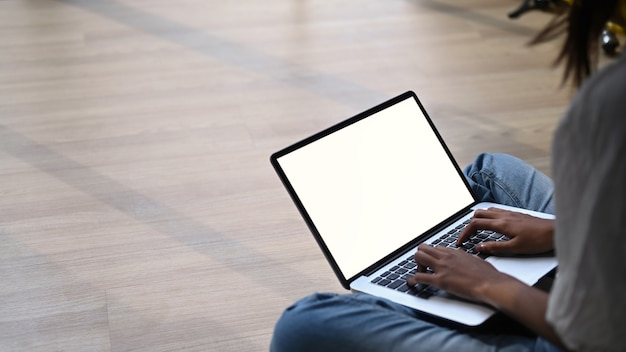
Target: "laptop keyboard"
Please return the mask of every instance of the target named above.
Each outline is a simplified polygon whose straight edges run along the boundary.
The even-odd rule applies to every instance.
[[[434,295],[441,293],[441,291],[428,285],[421,284],[411,287],[406,284],[406,280],[414,275],[417,271],[417,265],[412,254],[370,282],[422,298],[428,298]],[[441,246],[451,248],[456,248],[484,259],[490,255],[478,252],[475,247],[482,242],[495,241],[505,241],[509,238],[497,232],[485,230],[480,230],[466,242],[459,246],[456,243],[459,235],[463,229],[469,222],[467,219],[464,223],[442,235],[430,244],[436,247]],[[429,267],[426,271],[432,273]]]

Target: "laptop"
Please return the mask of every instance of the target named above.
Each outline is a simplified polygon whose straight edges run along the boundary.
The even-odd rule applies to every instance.
[[[385,298],[438,318],[468,326],[480,325],[496,312],[491,307],[466,301],[426,285],[407,287],[404,281],[417,270],[413,258],[417,245],[424,243],[434,245],[455,245],[455,237],[470,220],[475,210],[496,207],[550,219],[552,215],[477,201],[460,169],[415,93],[409,91],[274,153],[269,159],[339,280],[344,288]],[[470,248],[470,253],[481,256],[497,268],[530,285],[534,284],[557,266],[554,255],[509,257],[484,256]],[[472,240],[507,240],[503,235],[481,230]]]

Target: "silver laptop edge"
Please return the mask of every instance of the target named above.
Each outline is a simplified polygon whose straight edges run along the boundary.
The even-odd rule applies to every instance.
[[[429,243],[470,218],[476,209],[495,207],[526,213],[538,217],[553,218],[552,215],[490,203],[478,203],[454,158],[415,94],[409,91],[277,152],[271,156],[271,163],[300,212],[342,285],[350,290],[386,298],[428,314],[468,326],[480,325],[496,312],[492,308],[458,299],[444,293],[425,298],[419,297],[373,283],[372,279],[414,254],[417,243]],[[533,285],[558,265],[554,256],[490,257],[485,258],[497,269],[508,274],[529,285]]]

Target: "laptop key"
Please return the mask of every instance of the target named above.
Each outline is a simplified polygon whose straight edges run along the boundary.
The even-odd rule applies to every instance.
[[[399,279],[394,281],[390,284],[386,286],[390,288],[392,289],[395,289],[401,286],[401,285],[406,283],[406,281],[401,279]]]
[[[382,286],[386,286],[391,283],[391,280],[385,279],[383,279],[379,281],[378,280],[377,284]]]
[[[439,290],[439,289],[432,286],[428,286],[425,290],[425,291],[430,293],[434,295],[442,291]]]
[[[427,299],[434,295],[433,294],[427,291],[421,291],[416,295],[421,298],[426,299]]]
[[[482,233],[480,233],[475,236],[475,237],[482,240],[486,239],[490,236],[489,235]]]
[[[396,290],[402,292],[407,292],[412,289],[411,288],[410,286],[409,286],[405,283],[403,283],[403,284],[399,286]]]

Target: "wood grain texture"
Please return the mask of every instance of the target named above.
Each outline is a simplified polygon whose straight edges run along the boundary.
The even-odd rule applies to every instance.
[[[353,0],[335,1],[277,0],[258,2],[135,0],[1,0],[0,7],[0,303],[0,351],[172,351],[267,351],[274,322],[288,304],[313,291],[343,291],[269,164],[270,153],[409,89],[416,91],[462,166],[482,151],[513,153],[549,173],[551,134],[571,94],[558,88],[561,73],[549,67],[556,51],[556,42],[532,48],[525,44],[549,19],[548,14],[531,13],[514,22],[505,16],[518,2],[509,0]]]

